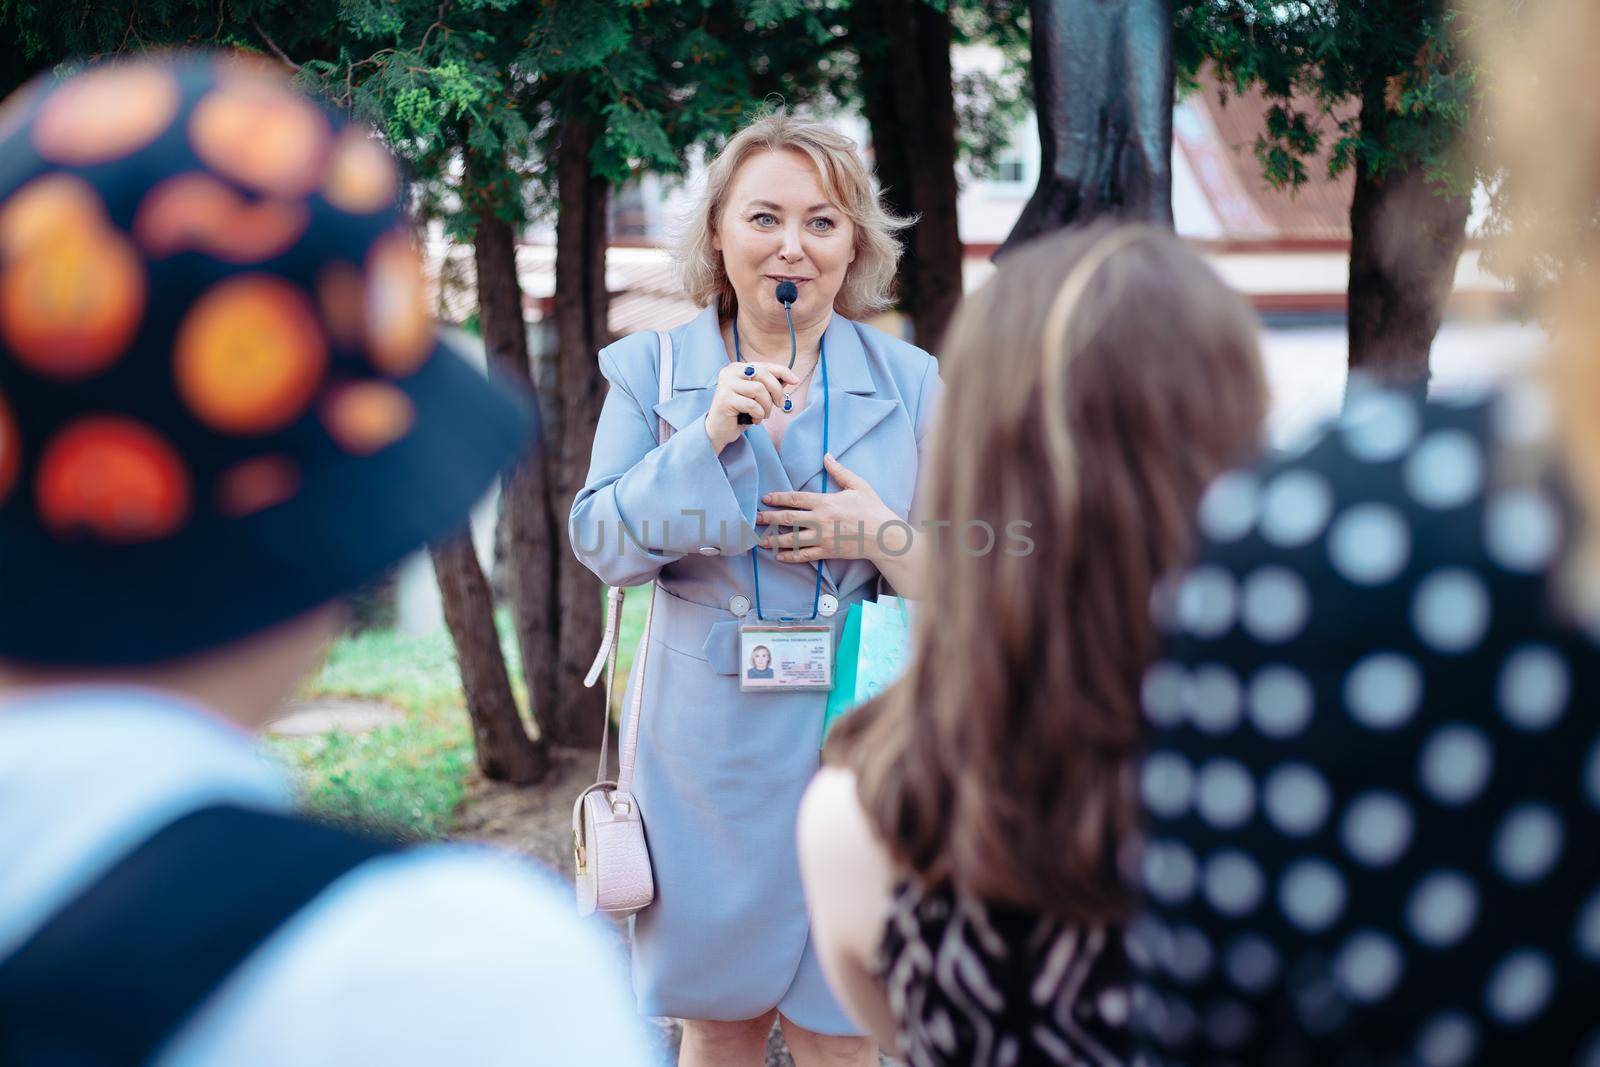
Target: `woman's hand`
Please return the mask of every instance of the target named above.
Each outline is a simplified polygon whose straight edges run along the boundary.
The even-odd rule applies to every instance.
[[[756,513],[756,525],[795,527],[794,533],[769,533],[759,544],[777,550],[778,561],[808,563],[823,559],[868,559],[876,562],[885,556],[901,556],[909,549],[910,528],[885,530],[891,523],[900,524],[899,516],[886,506],[865,479],[846,468],[830,455],[823,458],[828,474],[841,488],[837,493],[777,492],[764,495],[762,503],[772,509]]]
[[[801,379],[796,372],[783,365],[732,362],[719,372],[715,389],[705,420],[705,428],[715,452],[719,453],[743,433],[745,428],[737,423],[740,413],[750,415],[753,424],[760,424],[770,415],[774,406],[782,403],[785,383],[796,387]]]

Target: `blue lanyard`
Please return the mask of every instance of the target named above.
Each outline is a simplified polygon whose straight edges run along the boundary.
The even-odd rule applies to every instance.
[[[823,396],[823,419],[822,450],[825,458],[828,451],[828,428],[830,410],[828,388],[828,376],[825,354],[825,341],[819,340],[819,358]],[[758,557],[758,549],[753,546],[750,551],[755,598],[755,610],[758,621],[767,621],[762,614]],[[814,566],[817,571],[811,620],[818,619],[823,571],[819,560]],[[736,361],[743,362],[739,341],[736,318],[733,329]],[[828,482],[825,462],[822,471],[822,492],[826,494]],[[777,621],[795,621],[786,616]],[[753,428],[745,433],[753,432]]]

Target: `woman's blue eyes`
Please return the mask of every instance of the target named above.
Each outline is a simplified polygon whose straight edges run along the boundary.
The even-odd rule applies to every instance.
[[[824,217],[816,217],[807,223],[817,232],[828,232],[835,228],[835,223],[831,219]],[[758,213],[750,217],[752,221],[763,226],[776,225],[777,217],[769,213]]]

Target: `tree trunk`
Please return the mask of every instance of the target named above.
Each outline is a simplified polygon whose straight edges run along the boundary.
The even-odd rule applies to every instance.
[[[1420,162],[1375,175],[1365,160],[1358,158],[1351,214],[1351,243],[1347,319],[1350,371],[1385,384],[1425,386],[1430,376],[1429,353],[1448,301],[1470,211],[1470,197],[1449,195],[1429,183]],[[1363,138],[1386,144],[1387,115],[1382,82],[1364,91],[1361,118]]]
[[[529,785],[542,779],[549,767],[546,743],[530,738],[519,715],[511,689],[494,622],[493,602],[468,529],[449,540],[429,547],[442,599],[445,619],[455,645],[461,679],[474,735],[476,758],[482,773],[489,779]]]
[[[862,96],[872,135],[876,170],[890,208],[898,214],[919,217],[908,233],[899,271],[899,300],[911,319],[917,344],[935,349],[962,294],[962,246],[957,221],[957,138],[950,55],[952,29],[948,7],[936,8],[923,0],[884,0],[880,3],[854,5],[863,56],[861,67]]]
[[[1041,171],[1038,186],[1000,252],[1056,229],[1085,224],[1106,213],[1171,228],[1171,159],[1174,75],[1170,0],[1032,0],[1032,74],[1041,145]]]
[[[577,559],[567,537],[566,517],[587,473],[593,438],[606,387],[598,366],[597,351],[610,341],[607,323],[609,304],[605,281],[609,184],[591,173],[590,155],[598,129],[577,100],[580,95],[575,86],[569,95],[557,155],[558,200],[555,316],[558,338],[556,374],[561,412],[559,461],[550,468],[551,512],[558,517],[556,572],[560,612],[552,715],[540,717],[553,739],[567,744],[596,745],[603,725],[603,691],[583,687],[583,680],[600,640],[603,614],[599,582]]]
[[[508,591],[518,649],[531,707],[541,724],[550,717],[557,682],[557,638],[560,629],[557,599],[555,555],[559,545],[558,523],[551,509],[548,476],[553,442],[548,442],[505,477],[502,489]],[[490,360],[500,371],[520,381],[531,381],[531,369],[521,291],[515,265],[516,227],[480,204],[474,242],[480,327]]]

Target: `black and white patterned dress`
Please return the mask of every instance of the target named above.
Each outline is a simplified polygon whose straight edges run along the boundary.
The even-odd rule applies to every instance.
[[[912,879],[896,886],[880,952],[880,972],[898,1028],[901,1053],[907,1067],[1019,1067],[1036,1064],[1093,1067],[1118,1067],[1127,1062],[1129,998],[1126,986],[1126,960],[1120,933],[1084,928],[1013,909],[991,908],[945,888],[925,890]]]
[[[1600,661],[1591,609],[1583,607],[1570,510],[1553,472],[1540,394],[1521,387],[1498,397],[1427,405],[1404,393],[1370,393],[1300,451],[1220,478],[1201,503],[1202,551],[1173,598],[1171,650],[1147,675],[1143,698],[1154,736],[1140,776],[1149,829],[1141,872],[1149,910],[1130,926],[1129,957],[1142,976],[1134,991],[1135,1022],[1148,1064],[1357,1065],[1600,1067]]]

